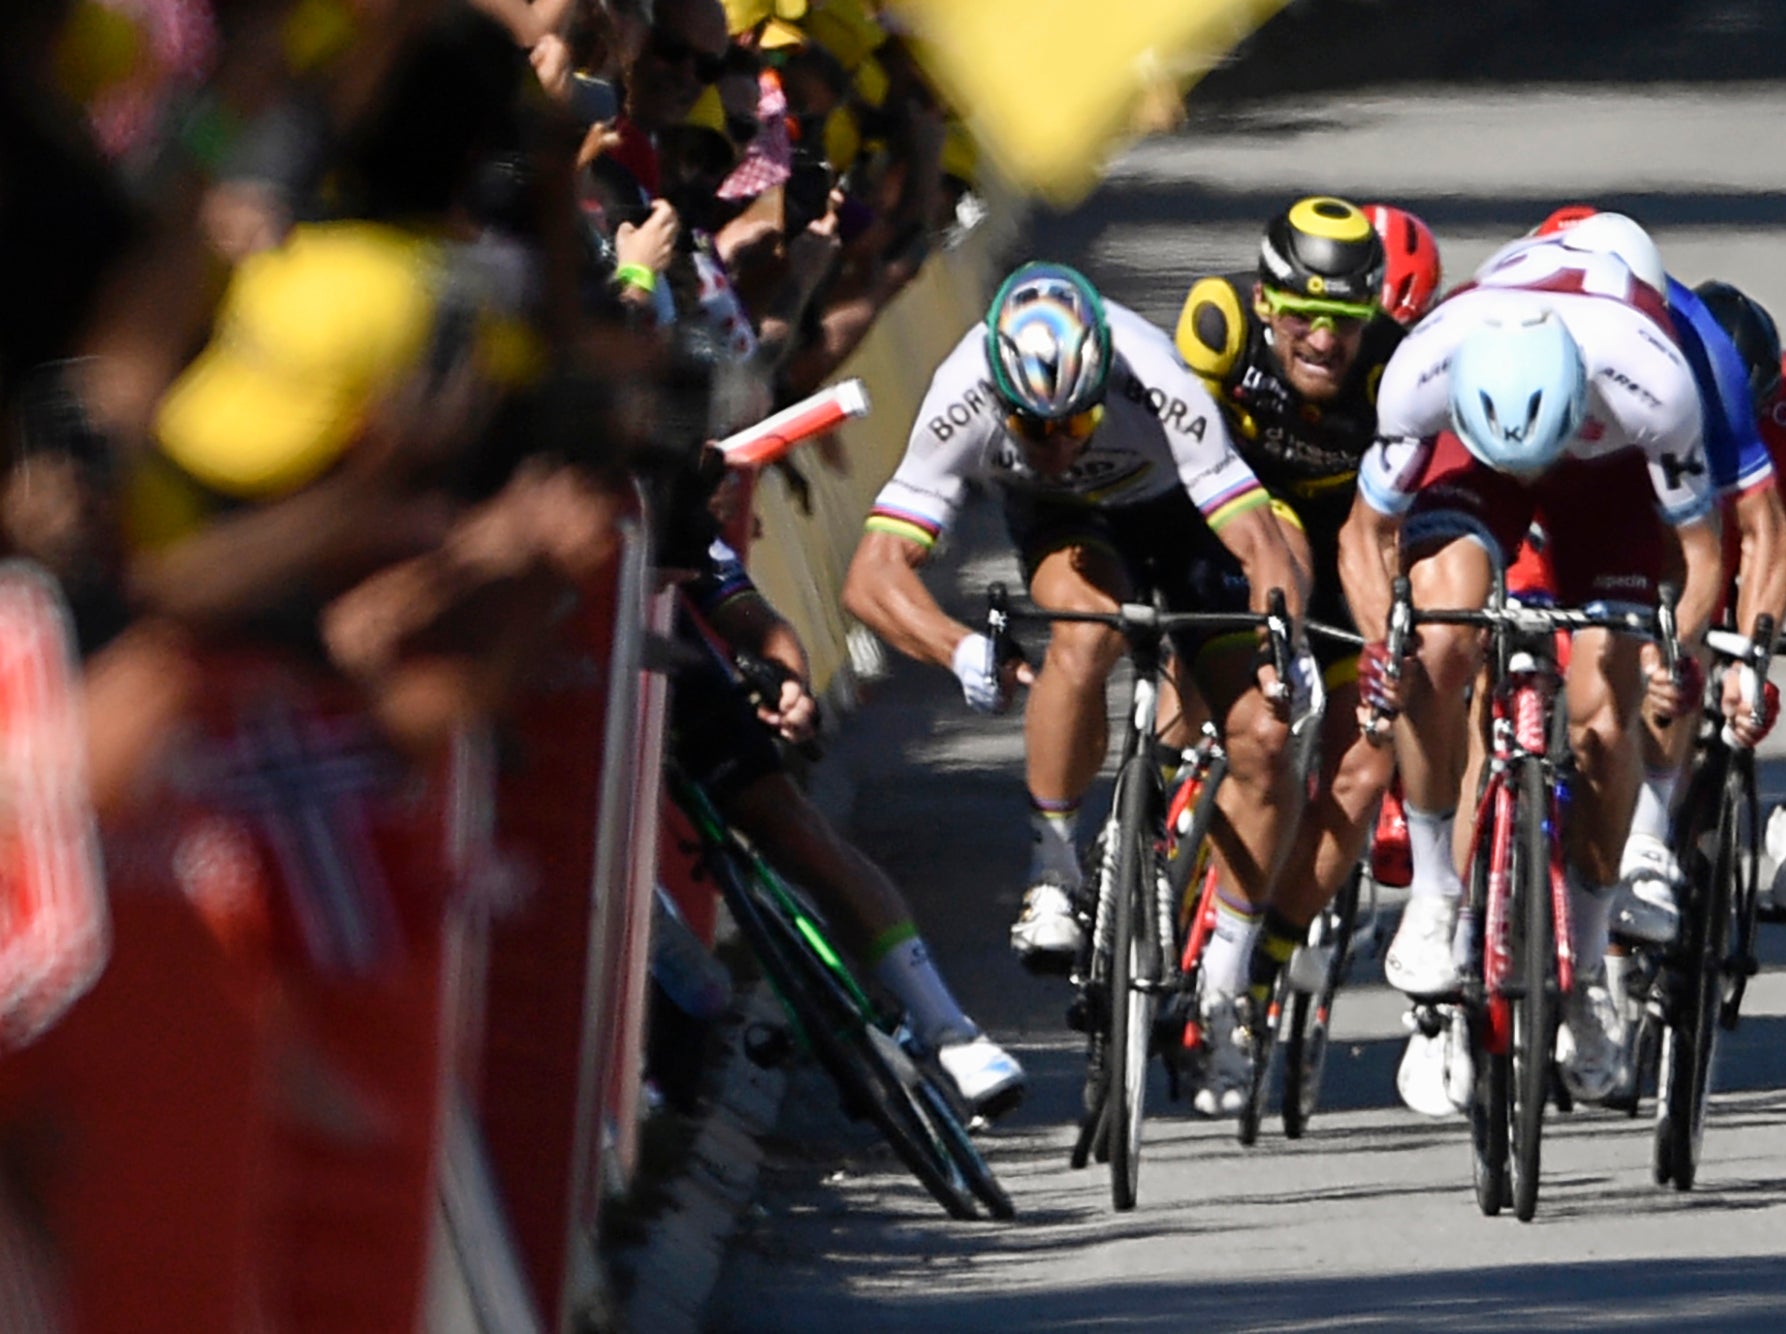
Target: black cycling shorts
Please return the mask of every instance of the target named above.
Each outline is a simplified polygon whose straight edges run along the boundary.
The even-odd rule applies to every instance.
[[[730,677],[709,646],[697,633],[679,624],[677,641],[701,654],[701,663],[678,668],[673,681],[668,717],[669,747],[682,771],[720,804],[760,779],[784,770],[774,733],[760,720],[745,690]]]
[[[1107,551],[1119,559],[1131,582],[1131,590],[1154,588],[1173,611],[1245,612],[1250,606],[1249,587],[1237,561],[1211,530],[1187,494],[1178,490],[1139,504],[1103,509],[1026,494],[1006,493],[1004,505],[1006,523],[1021,560],[1027,582],[1045,557],[1066,547],[1080,546]],[[1172,634],[1173,647],[1185,663],[1193,663],[1211,643],[1243,637],[1249,643],[1256,637],[1251,630],[1220,632],[1189,630]]]

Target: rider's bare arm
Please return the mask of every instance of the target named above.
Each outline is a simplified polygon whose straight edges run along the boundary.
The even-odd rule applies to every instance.
[[[1733,517],[1741,535],[1741,551],[1738,571],[1740,580],[1737,602],[1737,624],[1746,634],[1759,613],[1774,615],[1777,624],[1786,624],[1786,505],[1782,504],[1777,486],[1771,485],[1752,489],[1736,498]]]
[[[1684,641],[1695,642],[1709,624],[1723,591],[1724,579],[1721,548],[1716,524],[1709,518],[1678,526],[1675,530],[1682,549],[1685,565],[1685,575],[1677,611],[1678,633]]]
[[[708,620],[712,627],[727,643],[780,665],[803,683],[809,680],[809,662],[803,645],[793,627],[755,590],[733,598],[708,613]]]
[[[921,544],[889,532],[871,530],[866,532],[853,558],[843,590],[843,601],[847,610],[899,652],[946,667],[950,665],[955,648],[972,630],[946,613],[930,594],[916,571],[931,554]]]
[[[1269,506],[1261,506],[1233,518],[1220,527],[1217,536],[1239,562],[1248,580],[1250,610],[1261,612],[1267,610],[1271,589],[1282,589],[1292,620],[1300,618],[1307,601],[1308,589],[1301,569],[1293,557],[1278,520]]]
[[[1355,498],[1351,514],[1339,533],[1338,560],[1341,583],[1360,633],[1369,641],[1381,640],[1386,636],[1393,580],[1400,571],[1400,518],[1377,511],[1361,494]]]

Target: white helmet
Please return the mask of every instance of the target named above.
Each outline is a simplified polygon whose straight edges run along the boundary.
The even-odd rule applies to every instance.
[[[1470,332],[1454,352],[1449,367],[1449,404],[1453,429],[1473,456],[1491,468],[1525,478],[1536,477],[1554,462],[1586,417],[1588,390],[1585,369],[1578,346],[1556,312],[1539,306],[1520,319],[1486,322]]]
[[[1570,250],[1613,255],[1621,260],[1634,276],[1666,298],[1668,277],[1659,249],[1646,231],[1628,215],[1612,212],[1597,212],[1580,220],[1557,235],[1558,242]]]

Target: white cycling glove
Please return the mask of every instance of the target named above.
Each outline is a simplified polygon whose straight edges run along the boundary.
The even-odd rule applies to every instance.
[[[1318,724],[1324,712],[1326,699],[1320,666],[1312,653],[1305,649],[1294,654],[1290,663],[1290,716],[1293,731],[1300,732],[1311,722]]]
[[[998,671],[994,662],[992,641],[984,634],[970,633],[957,643],[952,656],[952,668],[961,685],[964,698],[971,709],[979,713],[990,714],[998,712],[1003,703]]]

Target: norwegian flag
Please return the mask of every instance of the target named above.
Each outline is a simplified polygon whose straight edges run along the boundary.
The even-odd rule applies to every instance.
[[[71,620],[56,585],[46,573],[26,561],[0,562],[0,1051],[25,1045],[49,1027],[95,981],[110,951],[109,917],[86,769],[86,734],[78,698]]]
[[[205,807],[240,818],[271,858],[308,959],[325,972],[368,975],[401,954],[401,929],[376,840],[374,805],[400,784],[395,760],[373,740],[362,720],[349,716],[333,716],[273,691],[243,700],[230,735],[209,740],[191,754],[180,784]]]

